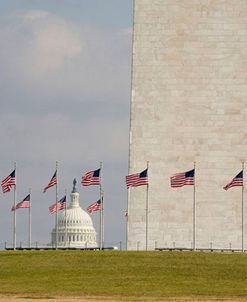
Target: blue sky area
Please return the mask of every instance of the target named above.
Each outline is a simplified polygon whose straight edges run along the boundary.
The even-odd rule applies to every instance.
[[[83,174],[90,170],[97,169],[101,160],[103,164],[103,176],[105,196],[105,237],[106,245],[116,245],[121,241],[125,242],[126,221],[124,215],[127,202],[127,191],[125,185],[125,177],[128,172],[128,152],[131,68],[132,29],[132,0],[0,0],[0,79],[1,101],[0,124],[1,147],[0,152],[0,179],[5,178],[13,169],[15,160],[17,164],[17,201],[23,200],[31,187],[33,210],[33,241],[42,244],[50,243],[50,231],[54,226],[54,218],[47,209],[55,200],[55,189],[51,188],[45,194],[41,193],[55,171],[55,162],[59,161],[59,198],[66,191],[71,192],[73,179],[77,178],[81,205],[84,209],[99,198],[99,191],[97,187],[81,187],[80,181]],[[13,192],[4,194],[0,192],[0,249],[5,243],[12,244],[12,214],[10,210],[13,203]],[[28,212],[21,208],[17,213],[17,242],[27,242],[28,235]],[[99,219],[97,212],[91,215],[97,231]]]
[[[0,0],[0,15],[5,16],[19,10],[28,10],[32,9],[47,10],[64,18],[64,19],[85,25],[91,26],[95,26],[103,28],[120,28],[132,26],[132,1],[128,0],[53,0],[26,0],[10,1]]]

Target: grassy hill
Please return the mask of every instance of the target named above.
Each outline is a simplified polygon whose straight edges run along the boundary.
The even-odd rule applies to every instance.
[[[0,294],[52,296],[81,296],[86,295],[98,296],[155,297],[216,297],[220,298],[243,297],[247,298],[247,254],[226,254],[182,252],[137,252],[103,251],[3,251],[0,254]]]

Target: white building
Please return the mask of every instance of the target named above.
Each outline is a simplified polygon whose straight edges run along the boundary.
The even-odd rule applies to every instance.
[[[149,206],[146,211],[146,186],[130,189],[128,203],[128,249],[145,249],[147,244],[149,250],[158,247],[192,247],[195,233],[195,247],[201,248],[242,248],[242,240],[247,249],[247,195],[244,191],[244,202],[242,206],[242,191],[240,187],[232,188],[226,192],[223,187],[242,170],[242,161],[247,162],[247,53],[246,49],[247,37],[247,1],[241,0],[152,0],[134,0],[134,23],[132,89],[130,137],[129,174],[144,171],[149,160]],[[172,189],[170,185],[170,176],[193,169],[196,161],[196,186],[195,221],[193,221],[193,186]],[[244,169],[244,180],[247,175]]]
[[[79,200],[79,194],[76,189],[76,180],[74,180],[73,185],[73,189],[70,196],[71,198],[70,205],[64,210],[58,212],[58,247],[97,247],[96,234],[91,217],[80,207]],[[51,235],[51,245],[54,246],[56,245],[56,228],[53,228]]]

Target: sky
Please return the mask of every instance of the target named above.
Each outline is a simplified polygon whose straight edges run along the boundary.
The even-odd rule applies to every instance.
[[[96,186],[82,187],[80,183],[82,175],[89,171],[99,168],[99,162],[103,162],[102,172],[105,208],[105,245],[119,245],[120,240],[125,244],[126,221],[124,215],[127,202],[127,191],[125,185],[125,177],[128,172],[128,151],[131,71],[132,15],[132,0],[0,0],[0,89],[1,93],[0,128],[1,145],[0,152],[0,178],[3,179],[13,171],[15,161],[17,165],[16,173],[17,181],[17,202],[22,200],[31,188],[32,214],[32,243],[46,244],[50,242],[50,234],[55,222],[55,215],[49,214],[48,207],[55,202],[55,187],[51,188],[44,195],[42,192],[54,173],[58,160],[58,183],[59,197],[63,196],[66,190],[70,195],[73,179],[77,178],[77,188],[80,195],[80,203],[83,209],[98,199],[100,189]],[[14,192],[0,193],[0,249],[7,241],[7,246],[12,246],[13,216],[10,210],[13,204]],[[17,212],[17,246],[28,242],[28,211],[20,208]],[[93,213],[92,218],[98,233],[99,213]]]

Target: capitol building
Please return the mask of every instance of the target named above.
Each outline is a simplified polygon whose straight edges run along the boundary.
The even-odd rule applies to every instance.
[[[79,200],[79,194],[76,189],[76,180],[73,181],[73,189],[70,196],[70,203],[67,207],[67,209],[58,212],[58,238],[57,247],[69,247],[78,248],[93,247],[97,247],[96,236],[97,235],[95,230],[93,224],[91,217],[80,207]],[[56,228],[53,228],[51,235],[51,245],[56,247]]]

